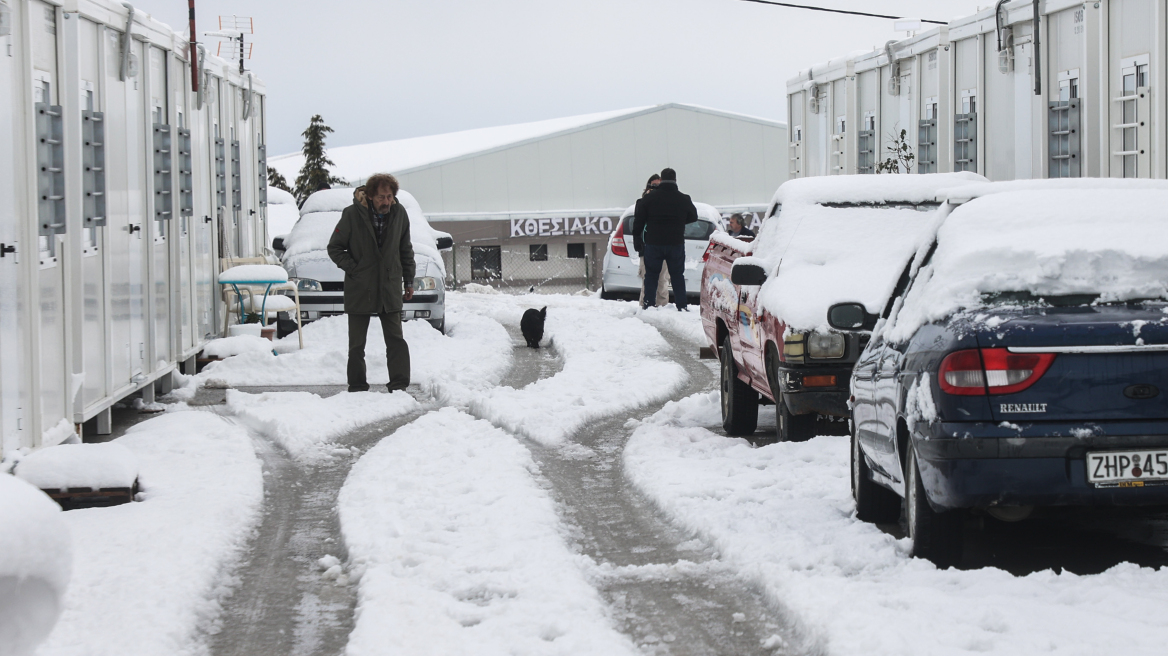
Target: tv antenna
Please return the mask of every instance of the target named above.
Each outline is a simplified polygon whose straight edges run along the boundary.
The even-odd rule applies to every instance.
[[[251,60],[254,43],[245,41],[245,35],[255,35],[253,17],[232,16],[219,16],[219,31],[209,32],[205,36],[220,38],[216,52],[217,56],[230,60],[238,58],[239,62],[239,73],[245,73],[245,60]]]

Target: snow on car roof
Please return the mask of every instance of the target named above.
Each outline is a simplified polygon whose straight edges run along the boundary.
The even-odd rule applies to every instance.
[[[287,264],[290,258],[307,253],[325,251],[329,241],[343,210],[353,204],[353,188],[337,188],[315,192],[309,197],[301,209],[301,216],[284,242],[285,248],[284,260]],[[410,220],[411,241],[416,255],[424,254],[432,258],[445,271],[442,259],[437,247],[437,232],[429,225],[417,200],[407,190],[399,190],[397,200],[406,210]]]
[[[923,324],[946,317],[961,309],[982,306],[982,294],[1009,291],[1028,291],[1035,295],[1101,294],[1101,300],[1123,300],[1137,298],[1168,298],[1168,188],[1162,182],[1159,189],[1036,189],[996,193],[977,198],[954,209],[937,231],[937,248],[930,262],[921,269],[886,335],[894,341],[905,341]]]
[[[784,206],[790,203],[873,203],[902,202],[921,203],[941,200],[939,192],[949,187],[988,182],[986,178],[971,172],[892,175],[862,175],[820,176],[790,180],[782,184],[776,192],[771,204],[778,203]]]
[[[766,220],[753,244],[752,263],[762,265],[769,277],[759,291],[759,305],[794,330],[827,329],[827,309],[836,303],[857,302],[864,304],[869,312],[880,313],[903,270],[932,224],[937,211],[893,206],[830,207],[817,204],[792,204],[784,207],[780,215]]]

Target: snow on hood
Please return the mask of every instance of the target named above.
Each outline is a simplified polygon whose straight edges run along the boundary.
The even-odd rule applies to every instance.
[[[267,201],[269,205],[291,205],[295,206],[296,202],[295,197],[290,193],[277,187],[267,186]]]
[[[794,330],[827,329],[827,311],[830,306],[843,302],[862,302],[869,312],[878,314],[882,311],[900,275],[935,217],[936,211],[922,211],[908,207],[858,207],[836,208],[813,204],[787,204],[779,216],[765,221],[755,242],[751,262],[763,266],[769,277],[759,291],[759,305]]]
[[[959,310],[983,306],[982,293],[1022,291],[1037,295],[1100,294],[1102,300],[1123,300],[1137,298],[1168,298],[1168,188],[1159,190],[1135,189],[1118,193],[1087,189],[1009,191],[980,197],[956,208],[944,221],[937,234],[937,248],[930,262],[921,269],[886,335],[897,343],[909,339],[923,324],[944,318]]]
[[[301,277],[311,277],[294,270],[303,262],[327,260],[327,246],[343,210],[353,204],[353,188],[339,188],[319,191],[309,196],[301,210],[301,216],[284,242],[286,250],[283,260],[286,268]],[[444,263],[437,247],[437,233],[428,223],[417,200],[407,191],[399,190],[397,200],[406,209],[410,222],[411,240],[418,263],[418,275],[422,275],[426,268],[420,260],[425,256],[434,261],[445,277]]]
[[[989,181],[982,176],[969,172],[925,174],[821,176],[790,180],[781,185],[772,199],[772,204],[777,203],[785,207],[789,203],[862,203],[907,202],[917,203],[941,200],[939,192],[945,188]]]

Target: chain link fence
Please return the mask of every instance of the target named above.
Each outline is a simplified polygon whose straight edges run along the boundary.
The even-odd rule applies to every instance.
[[[595,243],[566,244],[472,244],[458,244],[442,254],[447,274],[446,283],[447,289],[462,289],[468,283],[486,285],[507,293],[569,293],[598,289],[601,273],[597,264]]]

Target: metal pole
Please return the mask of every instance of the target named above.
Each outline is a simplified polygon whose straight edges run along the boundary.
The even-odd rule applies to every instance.
[[[196,21],[195,0],[188,0],[189,10],[189,50],[188,54],[191,64],[191,77],[192,92],[199,93],[199,72],[196,31]]]

